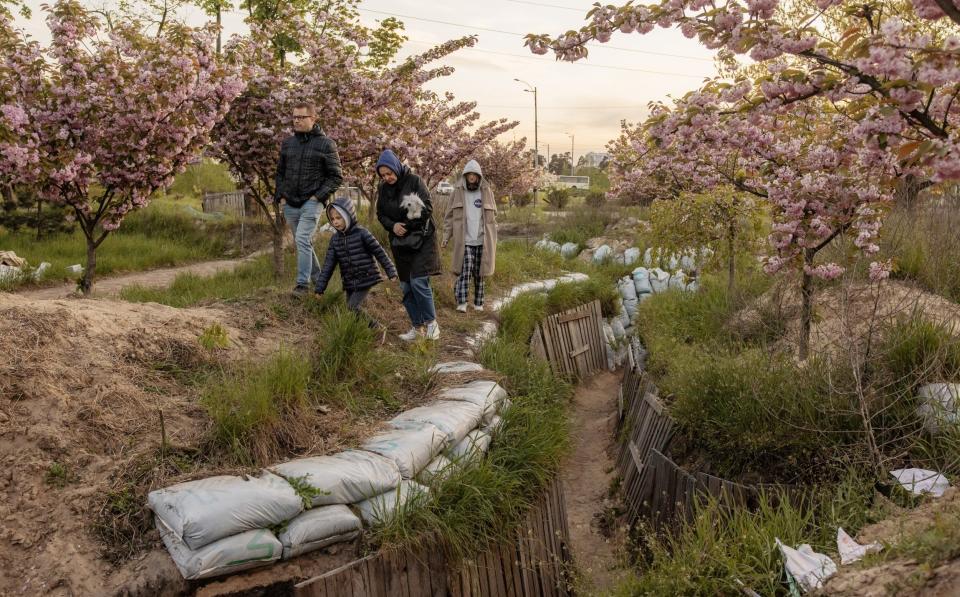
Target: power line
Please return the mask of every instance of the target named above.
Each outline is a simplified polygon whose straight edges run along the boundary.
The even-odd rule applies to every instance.
[[[520,4],[524,4],[542,7],[553,8],[577,12],[581,14],[585,14],[587,12],[585,10],[578,8],[535,2],[530,1],[526,0],[507,0],[505,1]]]
[[[359,11],[406,19],[414,20],[475,30],[514,36],[518,37],[525,38],[526,34],[498,29],[488,28],[422,17],[406,15],[402,15],[394,13],[362,8],[358,8]],[[621,51],[644,54],[667,57],[701,61],[712,62],[713,59],[659,52],[614,46],[603,44],[587,44],[592,47],[599,47]]]
[[[625,67],[584,62],[574,62],[569,64],[573,66],[587,68],[597,68],[659,75],[703,79],[704,75],[695,75],[680,73]],[[472,47],[464,47],[463,51],[470,51],[510,57],[529,60],[542,60],[538,57],[533,55],[525,55],[481,49]],[[407,40],[411,43],[430,45],[436,45],[436,42],[425,42],[413,40]]]

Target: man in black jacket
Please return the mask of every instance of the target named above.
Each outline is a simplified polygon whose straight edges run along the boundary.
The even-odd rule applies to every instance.
[[[314,104],[302,101],[294,106],[293,119],[295,134],[284,140],[281,146],[277,169],[274,202],[278,205],[282,200],[284,216],[294,236],[297,248],[297,278],[294,293],[300,295],[305,294],[311,281],[316,285],[321,269],[312,244],[320,210],[342,182],[341,165],[335,142],[326,136],[316,122],[317,116]]]

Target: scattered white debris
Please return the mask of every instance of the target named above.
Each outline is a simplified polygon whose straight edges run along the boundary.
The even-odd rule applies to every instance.
[[[787,573],[796,580],[802,589],[806,592],[814,591],[822,588],[825,581],[837,572],[837,566],[829,556],[813,551],[809,544],[803,544],[795,549],[785,545],[776,537],[776,543],[784,557]]]
[[[858,561],[868,554],[879,552],[882,548],[881,544],[875,542],[864,545],[859,544],[844,531],[842,527],[838,527],[837,538],[837,546],[841,561],[841,565],[846,565]]]
[[[898,469],[890,471],[890,474],[899,482],[901,486],[915,495],[921,496],[925,493],[929,493],[935,497],[941,497],[950,485],[946,477],[940,473],[923,469],[911,468],[906,469]]]

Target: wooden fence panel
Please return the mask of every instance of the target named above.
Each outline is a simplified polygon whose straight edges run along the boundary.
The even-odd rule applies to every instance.
[[[503,545],[493,545],[475,557],[461,562],[454,569],[443,555],[440,544],[429,544],[417,549],[385,550],[295,585],[293,594],[299,597],[436,597],[449,595],[467,597],[565,597],[570,594],[568,576],[569,552],[566,547],[569,534],[560,478],[554,480],[528,514],[518,531],[514,542]]]
[[[538,326],[531,344],[531,351],[539,350],[538,343],[542,342],[545,355],[555,374],[569,379],[582,379],[597,371],[606,368],[606,350],[602,328],[602,313],[599,301],[594,302],[545,318]]]

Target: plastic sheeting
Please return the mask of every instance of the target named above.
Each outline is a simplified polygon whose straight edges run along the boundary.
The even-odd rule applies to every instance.
[[[273,466],[271,470],[282,476],[289,478],[302,478],[303,482],[316,489],[322,493],[313,497],[312,506],[354,503],[384,492],[397,486],[401,480],[401,474],[395,462],[383,456],[362,450],[350,450],[333,455],[305,458],[291,461]]]
[[[901,469],[891,470],[890,473],[904,489],[918,496],[929,493],[935,497],[941,497],[950,485],[946,477],[940,473],[928,470],[915,468],[910,468],[906,469]]]
[[[842,528],[838,527],[837,538],[837,548],[841,558],[841,565],[846,565],[858,561],[868,554],[876,553],[882,550],[882,545],[875,542],[864,545],[859,544],[845,532]]]
[[[821,588],[826,580],[837,572],[837,566],[830,557],[813,551],[809,544],[803,544],[795,549],[783,544],[779,539],[775,540],[784,558],[786,570],[797,582],[805,592],[815,591]]]
[[[219,476],[182,483],[150,492],[147,503],[162,524],[191,550],[196,550],[223,538],[252,530],[266,528],[297,516],[303,509],[301,498],[290,484],[283,479],[266,472],[260,477]]]

